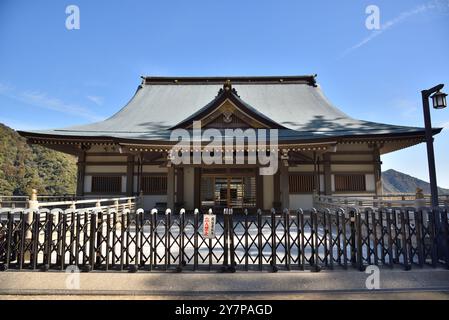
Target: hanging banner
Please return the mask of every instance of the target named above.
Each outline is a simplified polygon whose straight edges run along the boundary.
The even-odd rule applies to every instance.
[[[212,214],[205,214],[203,217],[203,237],[206,238],[212,239],[215,238],[215,231],[216,219],[216,215]]]

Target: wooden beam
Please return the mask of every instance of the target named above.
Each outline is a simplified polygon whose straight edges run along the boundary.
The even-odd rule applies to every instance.
[[[289,208],[289,176],[288,167],[281,161],[279,162],[280,178],[280,185],[281,203],[282,205],[281,210],[286,209],[284,208]]]
[[[201,200],[200,199],[201,179],[201,172],[199,167],[195,167],[194,170],[194,208],[196,208],[200,209]]]
[[[126,192],[128,196],[132,196],[133,195],[134,181],[134,168],[135,164],[134,159],[134,155],[128,155],[127,168],[127,173],[126,188]]]
[[[175,207],[174,209],[175,195],[175,170],[173,166],[173,165],[169,167],[168,166],[167,181],[167,208],[170,208],[174,214]]]
[[[273,187],[274,193],[273,198],[273,202],[281,202],[280,191],[280,170],[278,170],[275,174],[273,178]],[[272,205],[273,207],[273,204]]]
[[[257,170],[256,175],[256,205],[257,209],[263,209],[264,201],[264,183],[263,185],[264,180],[264,176],[260,175],[258,169],[255,170]]]
[[[374,149],[373,157],[375,161],[374,168],[375,189],[377,195],[379,196],[383,194],[382,175],[381,170],[381,166],[380,149],[377,145]]]
[[[331,168],[330,153],[327,153],[323,154],[323,160],[324,180],[324,194],[327,195],[331,195],[332,193],[332,187],[331,172]]]
[[[181,203],[184,202],[184,168],[182,167],[177,167],[176,170],[176,201],[177,203]]]
[[[83,196],[84,194],[84,187],[85,167],[85,162],[86,154],[87,153],[83,152],[79,155],[77,165],[77,184],[76,195],[79,196]]]

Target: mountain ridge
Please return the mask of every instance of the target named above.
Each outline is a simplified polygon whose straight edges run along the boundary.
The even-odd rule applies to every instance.
[[[390,169],[382,172],[382,177],[383,189],[384,193],[415,193],[417,188],[422,189],[424,194],[430,194],[430,183],[420,179],[412,176],[393,169]],[[439,194],[449,194],[449,189],[445,189],[440,187],[439,186],[438,191]]]

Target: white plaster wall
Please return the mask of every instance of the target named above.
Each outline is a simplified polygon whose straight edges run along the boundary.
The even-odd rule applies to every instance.
[[[302,209],[304,210],[309,209],[313,207],[313,195],[309,194],[291,194],[289,197],[290,205],[290,209],[293,210]]]
[[[263,177],[263,206],[265,210],[269,210],[272,207],[274,199],[274,176],[272,175],[266,175],[264,176]]]
[[[85,176],[84,179],[84,192],[91,192],[92,180],[92,176]]]
[[[122,184],[121,187],[121,192],[126,193],[127,183],[127,177],[125,174],[123,177],[122,175],[121,184]]]
[[[365,177],[366,187],[366,191],[371,192],[375,192],[376,188],[375,187],[375,178],[374,174],[366,174]]]
[[[194,208],[194,168],[190,167],[185,167],[184,170],[184,199],[186,210],[193,210]]]

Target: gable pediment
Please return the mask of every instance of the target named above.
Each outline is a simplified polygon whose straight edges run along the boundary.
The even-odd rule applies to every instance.
[[[249,115],[245,113],[236,106],[228,99],[223,102],[222,104],[199,120],[202,122],[202,126],[206,128],[215,128],[219,129],[224,128],[270,128],[265,124],[260,122]],[[188,128],[192,127],[190,125]]]

